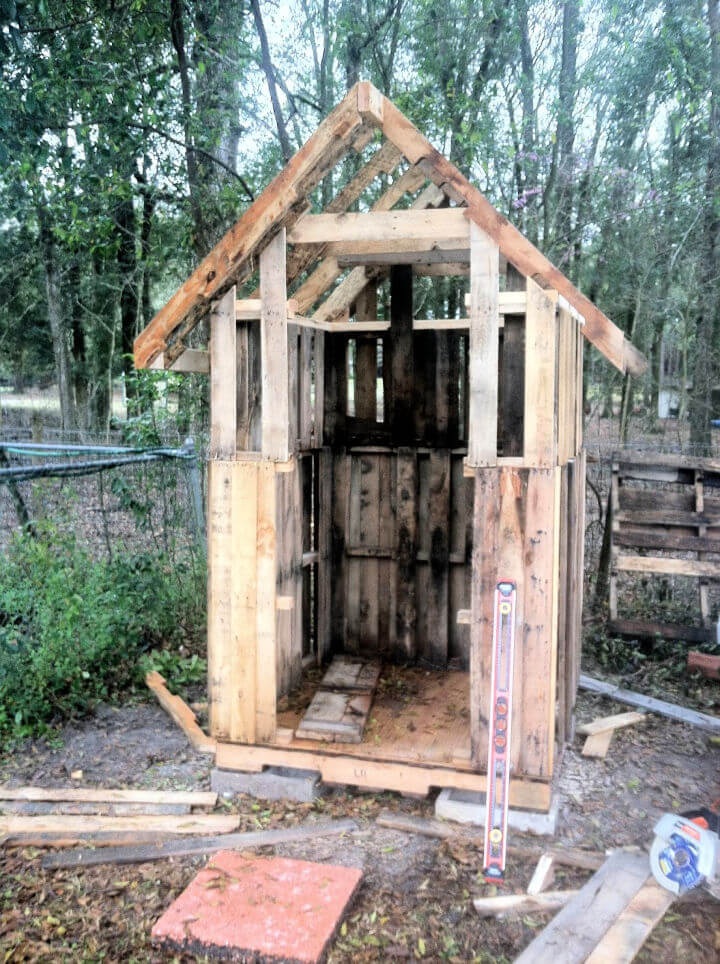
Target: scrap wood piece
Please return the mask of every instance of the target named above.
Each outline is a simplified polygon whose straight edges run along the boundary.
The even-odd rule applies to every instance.
[[[442,839],[452,839],[460,836],[456,830],[440,820],[420,817],[403,813],[396,813],[383,809],[376,819],[376,824],[383,827],[399,831],[417,834],[424,836]]]
[[[95,866],[103,864],[134,864],[175,857],[205,855],[227,849],[243,850],[354,832],[359,827],[352,819],[343,819],[280,829],[226,834],[222,836],[196,837],[169,840],[146,846],[124,846],[101,849],[78,849],[51,854],[42,859],[43,869],[65,868],[75,866]]]
[[[681,706],[621,688],[618,684],[614,684],[590,677],[585,674],[580,674],[579,683],[581,688],[609,697],[616,701],[639,707],[664,716],[708,730],[720,733],[720,718],[706,714]]]
[[[380,674],[380,661],[342,655],[334,658],[310,704],[306,710],[296,730],[296,737],[308,739],[352,743],[361,743]]]
[[[86,814],[121,817],[141,814],[152,815],[188,815],[192,809],[186,804],[122,803],[88,802],[0,800],[0,813],[8,813],[29,815],[72,814]]]
[[[606,933],[587,959],[586,964],[630,964],[654,928],[660,921],[675,899],[675,895],[661,886],[652,877],[637,893]]]
[[[187,736],[194,748],[199,752],[214,754],[216,749],[216,741],[205,734],[198,724],[196,715],[181,698],[170,693],[161,674],[155,671],[151,671],[146,674],[145,683],[154,693],[160,704]]]
[[[178,816],[139,815],[124,817],[57,815],[41,817],[8,815],[0,819],[0,835],[6,835],[10,844],[45,846],[69,839],[81,840],[92,835],[104,835],[136,833],[156,833],[186,835],[207,833],[224,834],[236,830],[239,824],[239,816],[220,814],[209,814]]]
[[[606,756],[616,729],[631,725],[644,720],[647,714],[632,711],[611,716],[600,718],[578,727],[578,733],[587,736],[582,752],[582,756],[602,758]]]
[[[578,727],[578,733],[588,736],[598,734],[607,730],[612,730],[624,727],[645,720],[646,714],[633,711],[627,712],[597,719]]]
[[[552,853],[546,852],[541,855],[536,866],[529,884],[527,888],[527,894],[533,896],[537,895],[546,890],[554,880],[555,858]]]
[[[697,651],[689,651],[687,659],[687,667],[689,671],[696,670],[701,672],[704,677],[711,679],[720,679],[720,656],[704,653]]]
[[[531,912],[546,913],[554,911],[566,905],[568,901],[575,897],[579,891],[573,890],[549,891],[533,895],[529,894],[505,895],[474,899],[473,904],[478,913],[484,917],[502,918],[511,915],[517,915]]]
[[[614,734],[614,730],[609,729],[598,733],[589,735],[586,739],[581,752],[584,757],[605,758],[611,744]]]
[[[213,808],[217,802],[217,793],[208,791],[166,791],[131,789],[77,788],[48,788],[32,786],[15,787],[0,787],[0,801],[5,800],[76,802],[171,804],[182,804],[194,807]]]
[[[556,916],[516,960],[516,964],[584,964],[587,957],[645,883],[649,877],[648,855],[619,850],[613,852],[602,866],[559,912]]]

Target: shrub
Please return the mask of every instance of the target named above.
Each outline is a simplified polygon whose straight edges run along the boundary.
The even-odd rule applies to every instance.
[[[72,536],[44,526],[36,538],[21,534],[13,539],[6,555],[0,558],[0,740],[43,733],[54,722],[89,711],[98,700],[112,701],[142,680],[141,655],[164,645],[190,642],[202,632],[204,601],[204,569],[192,562],[172,566],[161,553],[128,554],[118,549],[112,561],[94,559]]]

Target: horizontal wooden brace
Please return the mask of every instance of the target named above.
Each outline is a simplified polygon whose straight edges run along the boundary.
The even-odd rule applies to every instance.
[[[408,251],[386,252],[374,254],[369,253],[336,255],[340,267],[353,267],[360,264],[390,266],[398,264],[426,265],[454,263],[467,265],[469,261],[469,247],[459,249],[434,249],[423,251]]]
[[[175,360],[166,365],[166,357],[164,353],[160,353],[153,361],[149,367],[153,370],[168,370],[183,373],[195,373],[208,374],[210,370],[209,354],[206,350],[194,349],[186,349]]]
[[[720,561],[695,560],[633,555],[618,555],[613,562],[613,566],[617,571],[648,573],[659,573],[663,574],[720,579]]]
[[[323,214],[305,215],[288,231],[287,242],[295,244],[325,244],[329,242],[374,240],[383,241],[408,238],[433,240],[451,237],[469,237],[469,223],[461,208],[442,208],[436,209],[389,211],[361,213]]]

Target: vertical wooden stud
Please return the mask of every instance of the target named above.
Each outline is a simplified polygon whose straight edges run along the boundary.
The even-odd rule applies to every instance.
[[[399,661],[411,661],[415,659],[416,641],[417,606],[415,578],[415,564],[417,537],[417,508],[418,474],[417,457],[414,449],[400,448],[397,455],[396,515],[397,523],[396,610],[395,651]]]
[[[286,273],[286,233],[284,227],[260,253],[262,397],[262,451],[264,456],[284,462],[289,458],[290,450],[289,426],[290,422],[288,374],[288,339]]]
[[[385,407],[389,408],[391,432],[394,444],[405,445],[413,442],[413,425],[414,363],[412,322],[413,316],[413,282],[411,265],[395,265],[391,267],[390,304],[391,326],[389,336],[385,343],[390,348],[390,398],[385,394]]]
[[[211,417],[209,458],[234,459],[236,448],[236,332],[235,309],[235,287],[232,287],[213,307],[210,318],[210,405]]]
[[[497,461],[498,364],[499,321],[498,308],[499,273],[499,250],[497,244],[471,220],[470,226],[470,302],[469,337],[469,389],[468,464],[472,466],[496,465]]]
[[[355,417],[366,422],[375,423],[377,415],[377,338],[370,336],[358,336],[357,343],[355,381]],[[377,319],[377,288],[375,284],[370,284],[359,294],[355,307],[355,315],[358,322]]]
[[[331,650],[332,635],[331,624],[331,582],[333,578],[332,559],[332,511],[333,489],[333,457],[330,449],[322,448],[318,455],[318,498],[316,508],[315,522],[317,527],[317,545],[318,557],[316,595],[317,593],[317,662],[321,663]]]
[[[276,523],[276,481],[275,468],[272,462],[262,461],[257,463],[258,482],[257,493],[256,549],[257,557],[257,603],[256,626],[257,651],[254,665],[255,673],[255,719],[256,739],[261,742],[272,742],[275,736],[276,718],[276,650],[277,646],[276,633],[277,542]]]
[[[557,455],[555,378],[556,380],[556,336],[555,301],[532,280],[528,278],[525,336],[524,443],[524,458],[527,463],[539,467],[550,467],[556,463]]]
[[[429,577],[429,591],[427,601],[428,622],[427,631],[428,649],[426,656],[432,665],[443,668],[447,665],[449,636],[449,547],[450,525],[450,485],[451,465],[450,452],[446,450],[430,450],[429,507],[430,548],[429,553],[430,572]]]

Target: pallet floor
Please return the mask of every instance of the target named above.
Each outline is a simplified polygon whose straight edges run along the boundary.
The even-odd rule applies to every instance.
[[[410,763],[427,763],[470,770],[469,691],[469,673],[459,671],[437,671],[389,666],[383,669],[362,741],[358,744],[335,742],[321,745],[323,752]],[[279,706],[278,727],[295,731],[318,686],[321,674],[312,669],[304,675],[301,688]],[[317,742],[294,737],[283,745],[288,748],[318,750]]]

